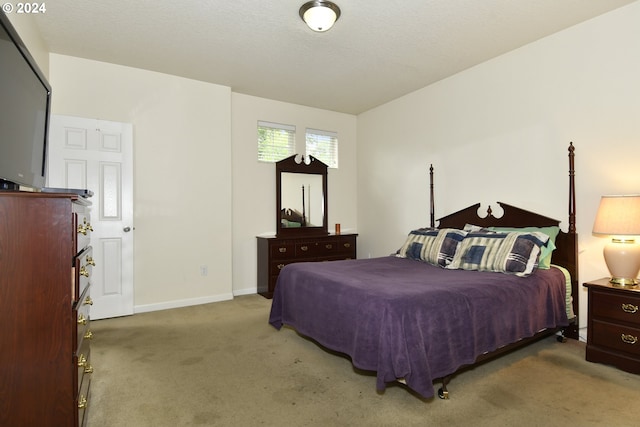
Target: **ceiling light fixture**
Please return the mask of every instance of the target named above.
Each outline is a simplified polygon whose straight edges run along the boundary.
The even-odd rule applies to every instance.
[[[315,0],[305,3],[300,7],[299,14],[302,19],[313,31],[320,32],[324,32],[330,29],[338,19],[341,13],[340,9],[334,2],[323,0]]]

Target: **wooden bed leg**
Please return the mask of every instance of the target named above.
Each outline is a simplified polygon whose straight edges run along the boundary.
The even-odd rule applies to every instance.
[[[442,386],[438,391],[438,397],[441,399],[449,399],[449,394],[447,389],[447,385],[452,377],[448,376],[443,378],[442,382]]]

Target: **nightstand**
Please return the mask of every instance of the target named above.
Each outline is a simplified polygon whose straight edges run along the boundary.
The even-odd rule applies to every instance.
[[[611,365],[628,372],[640,374],[640,288],[632,289],[615,287],[610,284],[608,277],[582,284],[588,289],[588,330],[586,352],[586,360]]]

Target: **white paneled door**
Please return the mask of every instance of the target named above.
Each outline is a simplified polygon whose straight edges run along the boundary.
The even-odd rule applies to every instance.
[[[90,279],[91,284],[90,291],[94,303],[91,310],[92,320],[133,314],[134,295],[133,266],[134,229],[133,222],[133,137],[131,124],[59,115],[52,115],[50,128],[47,182],[48,187],[87,189],[93,191],[91,214],[91,243],[96,264]]]

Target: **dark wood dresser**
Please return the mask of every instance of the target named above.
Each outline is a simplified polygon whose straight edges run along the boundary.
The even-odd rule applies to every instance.
[[[257,278],[258,282],[258,293],[267,298],[272,298],[279,272],[287,264],[298,262],[309,262],[356,259],[356,240],[357,234],[331,234],[324,236],[300,236],[279,238],[274,236],[268,237],[259,236],[257,240],[258,262]]]
[[[582,284],[588,288],[588,328],[586,352],[586,360],[612,365],[625,371],[640,374],[640,288],[631,289],[616,287],[609,284],[609,279],[605,278]]]
[[[89,279],[94,262],[91,256],[89,202],[70,194],[52,194],[17,192],[0,192],[0,426],[78,426],[86,424],[92,368],[90,362],[90,312]]]

